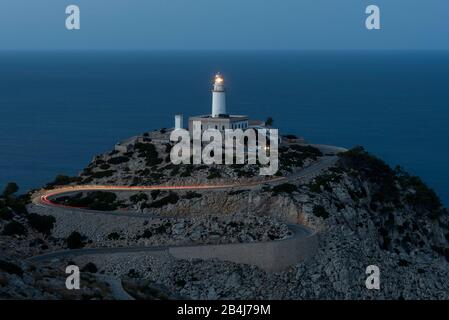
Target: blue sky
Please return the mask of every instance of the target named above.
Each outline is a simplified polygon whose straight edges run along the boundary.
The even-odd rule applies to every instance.
[[[449,0],[232,0],[20,0],[0,0],[0,50],[65,50],[69,49],[116,50],[170,50],[174,49],[193,50],[346,50],[368,49],[449,50]],[[81,31],[69,31],[65,29],[65,7],[70,4],[77,4],[81,10]],[[382,30],[370,31],[365,29],[365,8],[372,3],[380,7]]]

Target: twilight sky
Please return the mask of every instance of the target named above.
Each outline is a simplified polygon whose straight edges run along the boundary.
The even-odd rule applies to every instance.
[[[131,50],[141,49],[150,50],[169,50],[173,49],[194,50],[208,49],[217,50],[302,50],[388,49],[413,49],[449,50],[449,0],[239,0],[0,0],[0,50],[29,50],[78,49],[106,50],[110,49]],[[81,12],[81,31],[69,31],[65,29],[65,7],[71,4],[79,5]],[[382,31],[368,31],[365,27],[365,8],[371,4],[380,6]]]

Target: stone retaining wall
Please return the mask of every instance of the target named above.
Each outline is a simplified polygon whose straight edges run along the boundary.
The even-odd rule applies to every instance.
[[[268,242],[244,243],[234,244],[212,245],[174,247],[168,249],[170,254],[179,259],[216,259],[238,263],[255,265],[264,270],[272,272],[280,271],[298,263],[304,260],[315,252],[318,246],[318,241],[317,234],[313,232],[305,236],[303,227],[297,226],[289,226],[296,233],[293,237],[283,240]]]

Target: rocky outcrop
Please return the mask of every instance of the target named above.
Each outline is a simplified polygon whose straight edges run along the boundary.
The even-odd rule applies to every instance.
[[[201,191],[190,194],[186,192],[126,193],[116,193],[117,204],[127,209],[130,216],[96,215],[74,210],[70,216],[54,207],[54,212],[39,212],[57,217],[52,237],[64,237],[75,229],[89,235],[90,247],[99,244],[124,245],[135,244],[145,240],[150,244],[167,244],[185,240],[211,243],[267,240],[270,234],[281,239],[287,235],[285,223],[300,223],[316,230],[319,239],[316,253],[306,260],[280,272],[266,272],[255,266],[213,260],[175,259],[166,252],[144,253],[120,253],[97,256],[93,255],[77,257],[74,262],[81,265],[92,262],[98,267],[99,272],[114,276],[129,276],[146,279],[161,286],[174,295],[194,299],[405,299],[449,299],[449,217],[435,193],[424,185],[421,180],[406,173],[399,168],[393,169],[360,148],[340,154],[338,164],[310,179],[292,180],[284,184],[264,185],[251,190]],[[66,179],[67,183],[119,184],[140,183],[142,170],[152,178],[143,183],[179,183],[212,181],[235,181],[244,168],[227,168],[217,177],[216,170],[205,168],[161,169],[168,165],[160,156],[170,148],[160,143],[155,148],[148,146],[156,141],[143,141],[148,145],[136,147],[137,153],[122,154],[114,152],[96,158],[77,181]],[[365,287],[366,269],[371,264],[380,268],[380,290],[370,290]],[[287,151],[286,161],[302,168],[314,157],[295,162],[296,152]],[[245,179],[260,179],[249,172],[241,174]],[[133,219],[132,212],[143,215],[144,219]],[[53,263],[64,265],[69,261],[61,259]],[[155,213],[162,217],[150,222]],[[288,165],[280,174],[289,174]],[[163,172],[164,177],[153,174]]]

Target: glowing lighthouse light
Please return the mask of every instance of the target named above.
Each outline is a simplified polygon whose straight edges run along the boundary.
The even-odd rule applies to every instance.
[[[227,115],[226,110],[226,95],[224,83],[224,79],[218,72],[215,76],[214,86],[212,92],[212,117],[218,117]]]
[[[224,80],[220,74],[217,74],[215,77],[215,84],[221,84],[225,81]]]

